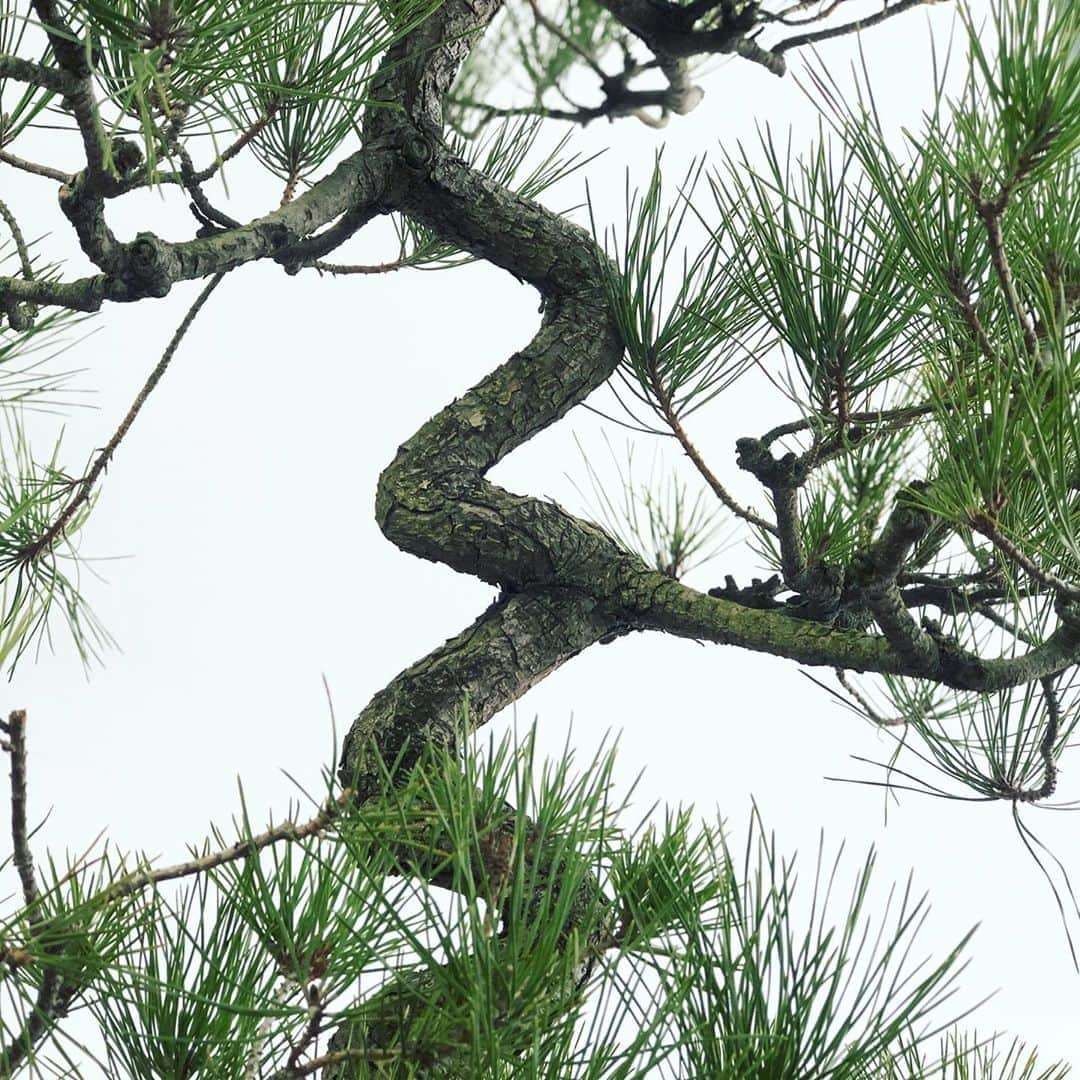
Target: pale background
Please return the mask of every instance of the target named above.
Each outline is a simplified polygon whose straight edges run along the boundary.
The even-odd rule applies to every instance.
[[[340,728],[396,673],[469,623],[495,595],[490,586],[398,552],[379,534],[371,515],[376,477],[396,449],[423,421],[528,340],[538,324],[536,293],[490,267],[333,280],[262,265],[229,274],[191,330],[166,377],[111,466],[80,548],[105,581],[84,574],[85,593],[121,646],[86,675],[60,627],[53,652],[23,662],[0,704],[29,711],[31,814],[50,819],[34,840],[37,851],[82,851],[103,828],[114,845],[174,860],[237,810],[237,775],[254,816],[283,811],[295,792],[282,768],[315,790],[331,756],[331,727],[322,678],[329,682]],[[997,990],[968,1023],[981,1034],[1005,1030],[1041,1047],[1045,1059],[1080,1058],[1080,989],[1050,891],[1018,841],[1006,805],[966,804],[905,795],[885,820],[882,790],[831,782],[824,777],[881,778],[851,755],[887,761],[891,738],[843,710],[788,661],[658,636],[635,634],[573,660],[493,722],[497,732],[538,719],[543,748],[558,755],[569,731],[583,763],[611,730],[620,732],[619,782],[627,786],[644,769],[634,802],[642,812],[657,799],[696,804],[703,815],[724,814],[735,837],[742,837],[754,797],[783,849],[813,860],[821,829],[831,849],[844,841],[852,875],[870,843],[878,846],[878,895],[913,869],[916,890],[930,892],[933,909],[917,953],[943,955],[974,922],[979,922],[956,1011]],[[815,110],[792,79],[778,80],[753,65],[735,61],[705,77],[706,99],[696,112],[657,134],[632,120],[597,124],[573,137],[575,150],[611,149],[547,196],[556,209],[582,202],[586,173],[599,221],[621,222],[624,170],[644,185],[656,146],[666,142],[667,175],[675,181],[693,155],[753,138],[756,119],[804,143],[817,129]],[[87,368],[74,385],[92,390],[91,407],[31,420],[41,458],[64,425],[63,460],[73,474],[106,441],[201,285],[178,286],[167,300],[106,308],[92,337],[55,364]],[[597,417],[580,407],[498,467],[492,477],[505,486],[586,510],[569,477],[588,488],[576,432],[602,475],[616,479]],[[865,36],[866,60],[888,124],[915,126],[928,101],[928,17],[915,13]],[[764,503],[733,463],[733,440],[793,417],[774,390],[754,378],[693,420],[692,435],[741,499]],[[181,197],[166,191],[109,210],[122,238],[147,227],[174,239],[194,234]],[[49,183],[7,175],[4,196],[32,234],[53,228],[56,253],[70,254],[69,233],[54,207]],[[276,204],[281,188],[238,166],[229,171],[232,215],[246,218]],[[1076,822],[1066,813],[1029,812],[1026,819],[1074,873]],[[733,550],[689,579],[704,589],[749,565]],[[376,261],[393,256],[390,246],[361,238],[340,261]],[[855,55],[852,42],[838,42],[820,53],[839,77]],[[1058,799],[1077,795],[1066,759]],[[944,37],[952,14],[937,7],[928,13]],[[76,254],[64,269],[68,277],[90,271]],[[627,435],[606,425],[617,450]],[[649,443],[636,452],[645,466],[653,453]]]

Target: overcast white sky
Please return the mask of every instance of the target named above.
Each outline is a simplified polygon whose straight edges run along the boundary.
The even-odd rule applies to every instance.
[[[319,772],[330,763],[331,730],[321,677],[329,682],[341,728],[392,675],[468,624],[495,595],[487,585],[396,551],[379,533],[371,516],[376,476],[416,427],[529,339],[538,324],[537,296],[508,276],[481,264],[460,270],[332,280],[255,265],[227,277],[191,330],[166,377],[111,466],[81,548],[106,581],[85,580],[85,592],[121,647],[87,675],[61,633],[54,652],[22,665],[4,698],[30,715],[30,809],[35,820],[51,811],[36,848],[81,850],[104,828],[116,846],[174,858],[237,809],[236,776],[241,776],[253,814],[283,810],[295,792],[281,768],[317,789]],[[538,718],[542,747],[557,755],[571,726],[583,762],[610,730],[620,731],[619,778],[626,786],[644,769],[635,803],[643,810],[656,799],[695,804],[706,817],[722,812],[735,836],[743,835],[753,796],[783,849],[812,858],[821,829],[830,845],[846,843],[852,875],[870,843],[877,846],[880,892],[909,873],[933,901],[922,951],[942,955],[977,921],[960,1007],[998,990],[971,1022],[981,1035],[1003,1029],[1040,1046],[1046,1058],[1080,1058],[1080,993],[1053,899],[1013,830],[1008,806],[943,802],[907,794],[884,821],[881,789],[829,782],[825,777],[880,778],[851,755],[887,761],[891,739],[845,711],[784,660],[637,633],[571,661],[494,722],[497,731]],[[577,133],[572,146],[583,152],[611,146],[586,172],[600,221],[621,221],[624,169],[645,184],[655,148],[665,142],[668,175],[675,180],[693,155],[753,138],[755,120],[794,130],[797,145],[816,130],[815,112],[791,78],[780,80],[738,61],[708,75],[703,105],[659,134],[629,119]],[[107,308],[97,320],[97,333],[64,359],[86,369],[76,384],[94,390],[93,408],[34,420],[39,456],[46,456],[59,425],[66,425],[62,458],[73,474],[108,437],[200,286],[189,283],[164,300]],[[615,478],[596,417],[580,407],[497,469],[500,484],[585,509],[567,475],[586,483],[575,432],[603,474]],[[867,63],[887,118],[914,126],[928,101],[928,19],[918,13],[865,36]],[[745,500],[764,502],[733,462],[733,440],[793,417],[791,410],[761,378],[693,418],[692,433],[711,462]],[[168,192],[109,209],[123,237],[145,227],[177,239],[195,231],[180,199]],[[71,251],[48,184],[8,177],[4,196],[33,232],[52,227],[56,253]],[[238,167],[229,173],[234,217],[254,216],[275,202],[280,190]],[[1043,811],[1026,819],[1076,873],[1076,819]],[[704,588],[749,565],[733,551],[691,577]],[[583,201],[581,172],[550,193],[557,208]],[[384,258],[388,250],[361,239],[342,261]],[[838,74],[854,55],[849,42],[821,53]],[[1066,759],[1059,800],[1079,794]],[[944,35],[951,13],[937,7],[928,13]],[[617,448],[627,436],[607,426]],[[73,256],[67,274],[85,272]]]

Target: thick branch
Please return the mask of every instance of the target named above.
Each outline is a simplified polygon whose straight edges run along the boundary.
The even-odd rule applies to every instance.
[[[652,573],[652,590],[644,579],[634,589],[640,595],[638,625],[698,640],[728,644],[794,660],[808,665],[839,667],[854,671],[926,677],[951,688],[985,693],[1027,684],[1048,675],[1056,675],[1080,662],[1080,614],[1067,607],[1059,610],[1059,625],[1048,638],[1022,655],[986,658],[967,653],[944,639],[938,640],[939,662],[932,672],[922,671],[903,658],[886,638],[793,618],[774,610],[753,610],[719,598],[705,596],[660,574]]]
[[[346,214],[352,223],[369,219],[381,202],[387,181],[389,160],[386,151],[360,151],[347,158],[327,177],[287,205],[248,224],[189,241],[170,243],[150,233],[139,233],[131,243],[113,245],[95,233],[92,244],[104,242],[109,251],[110,272],[68,282],[0,278],[0,305],[10,300],[56,306],[79,311],[98,311],[105,301],[128,302],[167,295],[175,283],[227,272],[247,263],[270,257],[286,264],[286,269],[297,268],[310,251],[300,240]],[[324,254],[328,242],[316,238],[313,247]],[[342,242],[350,233],[332,233],[332,242]]]
[[[106,134],[100,118],[89,57],[90,49],[77,36],[54,0],[32,0],[32,5],[45,31],[54,56],[66,80],[63,103],[73,116],[82,140],[86,168],[61,190],[60,202],[61,208],[75,229],[84,252],[100,269],[111,269],[119,255],[119,245],[104,221],[104,198],[116,181],[106,167]]]
[[[426,741],[451,747],[460,728],[460,713],[467,697],[469,721],[478,728],[557,667],[611,631],[616,621],[602,610],[594,598],[565,588],[506,595],[486,610],[471,626],[399,675],[371,701],[351,727],[343,744],[339,780],[355,790],[360,801],[372,797],[382,784],[379,762],[367,752],[375,744],[386,764],[399,760],[403,767],[415,760]],[[407,743],[409,752],[400,756]]]

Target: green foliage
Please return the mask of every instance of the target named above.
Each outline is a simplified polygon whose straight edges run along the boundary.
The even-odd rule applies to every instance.
[[[89,1008],[101,1029],[111,1034],[105,1045],[110,1075],[171,1077],[180,1080],[197,1077],[242,1077],[248,1053],[258,1038],[259,1014],[272,990],[267,965],[252,944],[241,919],[227,903],[221,904],[208,878],[202,876],[171,898],[152,892],[131,904],[122,960],[107,967],[97,979]]]
[[[283,4],[240,0],[77,0],[68,12],[76,32],[83,34],[108,99],[118,111],[117,128],[125,117],[134,119],[143,133],[148,166],[156,161],[159,135],[174,114],[182,114],[195,107],[205,109],[203,120],[215,118],[210,102],[224,93],[235,80],[244,78],[246,65],[262,48],[263,36],[282,14]]]
[[[825,140],[804,158],[792,163],[790,143],[783,158],[767,128],[760,138],[766,169],[757,172],[746,153],[726,161],[725,173],[710,177],[717,210],[740,267],[738,290],[795,366],[795,377],[788,386],[792,399],[822,416],[849,413],[887,381],[900,379],[915,361],[920,323],[908,286],[897,272],[902,250],[893,235],[867,236],[862,224],[871,200],[864,180],[854,175],[853,161],[845,154],[839,161]]]
[[[47,107],[53,96],[51,92],[38,87],[20,83],[11,84],[12,80],[0,78],[0,147],[16,138]],[[24,40],[29,21],[19,5],[12,0],[1,0],[0,5],[0,55],[15,56],[25,54]]]
[[[294,183],[309,176],[323,165],[348,138],[358,133],[361,114],[368,105],[367,86],[373,72],[373,63],[395,39],[412,29],[437,6],[436,0],[396,0],[386,7],[365,2],[343,3],[339,0],[310,0],[285,7],[260,33],[258,51],[252,58],[243,79],[233,79],[227,89],[233,103],[228,112],[235,128],[242,131],[258,126],[252,145],[261,162],[276,176]]]
[[[5,1050],[23,1052],[36,1067],[47,1063],[55,1076],[62,1069],[27,1044],[26,1035],[32,1024],[41,1020],[37,1007],[44,989],[66,1001],[72,1000],[72,988],[89,986],[130,964],[129,950],[133,925],[139,916],[128,902],[102,903],[113,872],[106,857],[96,865],[85,856],[69,859],[60,867],[50,858],[44,870],[44,883],[34,904],[16,908],[8,898],[0,918],[0,947],[10,951],[0,974],[0,1039]],[[67,1075],[77,1075],[87,1064],[79,1046],[68,1047],[61,1030],[49,1019],[44,1020],[45,1030],[53,1029],[50,1049],[68,1065]],[[0,1049],[0,1075],[8,1075],[8,1063]],[[4,870],[12,860],[10,856],[0,864]]]
[[[1076,286],[1080,272],[1076,258],[1078,172],[1076,106],[1080,75],[1075,4],[1040,4],[1025,2],[994,7],[996,53],[971,29],[972,69],[961,99],[928,117],[922,134],[909,136],[911,154],[905,162],[892,150],[875,118],[872,97],[864,86],[859,109],[848,106],[824,71],[814,81],[874,191],[864,221],[878,244],[899,237],[905,253],[896,276],[929,323],[921,386],[934,409],[927,474],[935,478],[921,501],[936,514],[961,526],[983,516],[1054,572],[1069,578],[1077,573],[1075,477],[1080,460],[1080,422],[1077,417]]]
[[[836,153],[825,139],[801,159],[780,148],[767,128],[761,134],[758,166],[745,148],[708,177],[715,205],[708,240],[691,255],[679,251],[701,165],[691,166],[677,204],[665,210],[658,167],[646,192],[627,197],[627,224],[619,244],[605,232],[619,272],[612,275],[612,298],[626,345],[625,371],[632,396],[662,416],[668,404],[678,417],[705,403],[751,366],[780,350],[786,375],[770,376],[803,413],[809,463],[820,468],[806,491],[802,526],[810,556],[846,561],[868,541],[868,532],[909,472],[900,468],[899,427],[922,434],[911,445],[920,475],[933,478],[917,501],[957,529],[987,521],[1051,572],[1068,581],[1080,573],[1076,486],[1080,468],[1080,428],[1076,339],[1080,266],[1076,262],[1080,184],[1076,128],[1080,59],[1075,48],[1076,5],[1023,3],[995,7],[996,54],[971,27],[972,70],[962,97],[947,108],[942,96],[903,160],[879,124],[868,84],[853,107],[825,69],[813,71],[814,91],[830,112],[844,149]],[[863,436],[857,444],[843,433],[855,418]]]
[[[605,482],[582,445],[575,437],[588,479],[592,497],[572,480],[579,493],[591,506],[590,517],[627,549],[661,572],[678,579],[717,556],[731,539],[723,537],[725,518],[702,490],[691,498],[687,484],[681,482],[673,472],[658,476],[658,460],[654,454],[646,481],[635,482],[633,460],[634,446],[627,442],[625,472],[614,449],[605,437],[605,442],[617,475],[617,485]],[[616,485],[618,496],[609,493]]]
[[[863,702],[853,704],[855,710],[878,724],[883,713],[906,724],[903,739],[912,743],[922,762],[955,783],[946,789],[918,780],[919,785],[947,794],[958,795],[966,791],[986,799],[1007,797],[1016,790],[1032,790],[1044,781],[1047,767],[1042,748],[1050,720],[1045,687],[1032,683],[1012,690],[983,695],[948,692],[920,681],[889,676],[870,681],[875,690],[862,689]],[[1063,722],[1058,726],[1048,752],[1055,763],[1069,745],[1078,720],[1076,674],[1072,673],[1055,684],[1054,690]]]
[[[1001,170],[992,175],[998,185],[1011,186],[1048,178],[1056,166],[1073,161],[1080,144],[1080,58],[1075,47],[1080,33],[1080,13],[1073,4],[1059,0],[1041,3],[1034,0],[996,0],[992,7],[994,48],[985,48],[968,14],[972,59],[985,88],[977,101],[998,136],[993,155],[983,155]],[[958,127],[975,119],[970,112],[958,114]]]
[[[773,837],[766,837],[755,819],[741,862],[735,863],[739,883],[731,892],[727,917],[716,935],[690,934],[681,960],[694,985],[687,1008],[676,1017],[693,1053],[682,1061],[676,1075],[759,1076],[855,1076],[913,1027],[921,1025],[949,996],[960,946],[936,967],[909,963],[909,949],[926,913],[926,900],[912,896],[911,883],[890,894],[879,916],[881,929],[876,934],[866,918],[874,860],[872,851],[852,884],[842,917],[834,922],[833,890],[837,883],[839,856],[829,865],[820,847],[814,868],[808,914],[797,905],[795,866],[778,855]]]
[[[895,751],[886,763],[873,763],[884,770],[884,783],[890,790],[911,790],[944,798],[1011,803],[1016,832],[1051,889],[1074,964],[1078,959],[1072,930],[1080,909],[1067,866],[1045,846],[1019,815],[1019,807],[1051,798],[1057,790],[1060,760],[1073,743],[1080,712],[1076,668],[1061,676],[990,694],[956,693],[918,680],[895,677],[867,680],[874,690],[846,683],[846,705],[896,737]],[[1029,615],[1021,625],[989,634],[973,612],[966,615],[966,631],[983,645],[996,644],[1006,656],[1018,652],[1018,641],[1034,640],[1051,616],[1047,605],[1017,605]],[[925,775],[929,769],[936,774],[932,780]]]
[[[89,854],[57,874],[39,902],[0,923],[0,942],[27,953],[2,981],[14,1007],[4,1009],[0,1035],[10,1041],[32,1011],[37,982],[47,969],[86,998],[103,1035],[110,1074],[183,1078],[276,1075],[295,1050],[297,1063],[318,1055],[308,1027],[349,1031],[357,1076],[587,1077],[816,1075],[853,1076],[903,1035],[923,1031],[952,993],[958,951],[936,966],[913,965],[907,958],[926,908],[906,887],[878,920],[869,919],[873,857],[857,872],[847,900],[836,895],[839,865],[819,858],[807,896],[797,895],[794,864],[782,858],[754,815],[743,853],[734,855],[720,826],[703,825],[687,810],[626,831],[627,806],[613,795],[611,750],[576,771],[571,747],[554,762],[538,762],[532,732],[520,741],[504,738],[458,760],[431,749],[407,775],[387,768],[384,796],[361,807],[347,806],[322,831],[274,844],[191,877],[175,891],[165,884],[132,891],[128,860]],[[395,1035],[367,1053],[365,1039],[388,1025]],[[451,892],[396,876],[415,869]],[[194,859],[228,846],[218,831]],[[255,838],[245,813],[240,820],[241,842]]]
[[[59,440],[48,462],[35,461],[17,415],[8,414],[7,439],[0,443],[0,603],[4,614],[0,627],[0,661],[10,669],[41,637],[50,642],[52,621],[59,612],[84,663],[94,659],[111,638],[84,601],[79,584],[80,571],[73,540],[92,508],[85,505],[69,523],[69,529],[53,543],[41,543],[79,483],[59,467]]]
[[[103,88],[118,114],[113,130],[118,131],[126,119],[134,120],[143,134],[147,167],[152,172],[160,154],[171,157],[169,138],[175,124],[212,132],[223,117],[240,132],[260,125],[252,145],[269,170],[294,182],[318,168],[357,128],[374,60],[432,10],[437,0],[394,0],[391,12],[364,0],[80,0],[72,9],[76,29],[86,34]]]
[[[28,328],[19,332],[6,327],[0,331],[0,408],[4,413],[5,429],[0,435],[0,665],[12,672],[19,658],[43,639],[49,640],[57,614],[63,619],[84,663],[94,657],[110,638],[83,599],[79,585],[80,573],[72,541],[90,509],[78,514],[66,536],[47,550],[38,551],[37,543],[67,501],[77,482],[59,466],[59,439],[48,462],[35,461],[24,430],[22,411],[36,409],[51,410],[69,403],[70,380],[76,372],[54,369],[53,361],[76,343],[66,339],[69,331],[87,317],[55,309],[36,317]],[[37,278],[54,279],[57,268],[42,264],[31,243],[28,247],[31,270]],[[0,261],[17,262],[18,256],[12,241],[0,247]]]
[[[1040,1066],[1035,1053],[1017,1039],[1008,1043],[999,1035],[982,1040],[972,1036],[951,1033],[943,1039],[937,1060],[927,1056],[924,1048],[908,1047],[900,1061],[887,1061],[873,1075],[883,1080],[898,1080],[916,1077],[932,1080],[1065,1080],[1071,1071],[1064,1065]]]
[[[0,328],[0,407],[49,410],[63,407],[72,403],[70,382],[78,370],[54,370],[53,361],[84,340],[86,335],[74,341],[68,337],[70,331],[87,320],[87,316],[61,309],[53,309],[36,315],[31,325],[21,331],[15,331],[6,325]],[[37,241],[27,245],[30,266],[35,277],[53,281],[58,275],[58,268],[43,263],[36,253]],[[20,260],[13,239],[0,243],[0,264],[6,272],[14,271]]]
[[[754,319],[724,252],[724,242],[730,239],[726,221],[704,241],[693,256],[678,247],[685,228],[697,219],[691,204],[704,162],[691,165],[680,187],[680,197],[673,207],[665,208],[659,155],[648,187],[643,194],[626,189],[626,224],[620,238],[614,229],[603,230],[602,241],[614,264],[608,278],[609,297],[625,344],[624,381],[632,397],[663,416],[667,408],[680,417],[703,405],[727,388],[747,369],[754,352],[747,342]],[[594,235],[602,237],[590,202],[590,214]],[[672,272],[676,280],[673,298],[668,282]],[[631,406],[627,409],[637,422],[645,424]]]

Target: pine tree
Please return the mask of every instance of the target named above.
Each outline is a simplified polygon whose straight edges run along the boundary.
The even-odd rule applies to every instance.
[[[27,241],[16,205],[0,200],[8,264],[0,282],[0,391],[7,422],[0,486],[0,660],[11,671],[64,626],[86,660],[109,642],[80,589],[76,543],[112,460],[202,308],[226,276],[260,260],[293,275],[359,275],[487,261],[536,288],[542,308],[533,340],[417,430],[378,478],[375,516],[393,545],[494,585],[499,596],[470,626],[393,679],[351,722],[312,811],[261,829],[246,810],[171,866],[101,847],[66,861],[36,850],[27,808],[26,712],[13,710],[0,728],[11,766],[11,896],[0,914],[0,1074],[190,1078],[390,1077],[1061,1078],[1025,1048],[964,1034],[951,1003],[967,938],[930,965],[915,960],[926,898],[871,888],[874,855],[852,868],[822,851],[801,880],[757,815],[742,840],[680,808],[636,822],[613,793],[613,759],[539,761],[533,736],[487,741],[476,731],[534,684],[587,648],[639,630],[739,647],[836,673],[835,694],[875,725],[902,727],[924,760],[975,797],[1022,807],[1051,800],[1079,712],[1074,676],[1080,656],[1080,7],[1066,0],[994,0],[987,10],[959,9],[968,64],[957,96],[940,69],[921,128],[899,144],[877,116],[870,73],[847,84],[813,58],[804,70],[823,119],[820,135],[794,152],[764,126],[756,152],[734,147],[672,181],[658,156],[650,176],[628,178],[624,226],[590,205],[586,228],[538,201],[551,184],[589,163],[537,150],[551,130],[600,120],[657,127],[704,107],[703,64],[722,55],[784,77],[789,53],[880,25],[928,0],[771,4],[740,0],[529,0],[32,0],[30,10],[5,0],[0,15],[1,165],[30,174],[59,206],[93,272],[79,278]],[[19,409],[63,390],[37,359],[97,311],[165,296],[190,281],[204,285],[112,437],[80,474],[32,452]],[[597,522],[490,482],[491,468],[604,385],[617,390],[621,423],[674,440],[705,486],[613,490],[595,479]],[[744,506],[690,438],[691,417],[740,381],[764,377],[763,357],[779,358],[791,411],[760,437],[740,438],[729,463],[755,480],[765,509]],[[147,227],[123,241],[108,223],[123,200],[150,191],[182,192],[192,211],[191,239],[168,241]],[[280,204],[253,220],[235,220],[207,191],[244,154],[280,183]],[[721,516],[735,522],[762,575],[700,592],[682,579],[713,546]],[[387,214],[397,231],[398,256],[376,266],[335,261],[339,248]],[[57,160],[78,148],[76,169],[27,159],[21,146],[41,129],[55,130]],[[96,1065],[64,1033],[75,1011],[90,1015],[102,1041]]]

